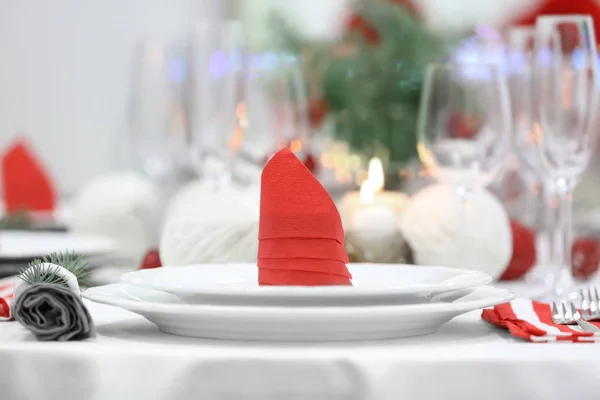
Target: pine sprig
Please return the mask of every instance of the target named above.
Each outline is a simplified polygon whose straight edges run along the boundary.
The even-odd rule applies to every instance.
[[[35,259],[26,266],[21,269],[19,274],[19,278],[26,283],[31,285],[43,283],[46,284],[56,284],[64,287],[68,287],[67,281],[59,275],[59,270],[58,266],[49,268],[46,268],[43,264],[46,262],[40,259]]]
[[[43,258],[44,262],[59,265],[71,272],[77,279],[79,285],[82,289],[90,286],[91,275],[88,268],[88,263],[83,259],[83,255],[77,254],[73,251],[64,253],[60,252],[51,253]]]
[[[20,279],[29,284],[41,283],[52,284],[58,284],[66,287],[67,283],[65,279],[58,275],[58,267],[45,268],[42,264],[50,263],[64,268],[73,274],[76,278],[81,289],[90,286],[90,274],[87,267],[87,262],[83,261],[83,256],[74,252],[56,252],[48,254],[41,259],[37,259],[31,262],[28,266],[23,268],[20,272]]]

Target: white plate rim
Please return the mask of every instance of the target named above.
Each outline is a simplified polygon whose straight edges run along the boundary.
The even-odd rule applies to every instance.
[[[358,316],[363,318],[377,314],[377,318],[397,316],[400,311],[405,315],[412,315],[420,313],[457,312],[476,310],[508,302],[515,298],[514,293],[507,289],[490,286],[479,286],[472,290],[492,290],[499,294],[466,301],[450,302],[440,302],[416,304],[383,305],[363,306],[324,306],[320,307],[284,306],[237,306],[206,304],[172,303],[165,303],[149,301],[137,301],[124,299],[108,295],[93,295],[95,287],[87,289],[82,293],[83,297],[93,302],[119,307],[133,312],[148,313],[171,313],[176,312],[181,315],[200,314],[225,317],[229,314],[242,314],[246,317],[255,318],[267,316],[273,318],[281,318],[310,317],[330,315],[345,317]],[[117,285],[134,286],[122,283],[99,286],[98,288]]]
[[[136,286],[183,296],[199,296],[204,295],[224,297],[232,296],[241,297],[271,297],[275,296],[290,297],[305,297],[312,296],[322,298],[327,297],[350,296],[355,297],[370,296],[401,296],[463,289],[486,285],[492,282],[493,278],[487,274],[477,271],[439,266],[420,266],[405,264],[380,264],[356,263],[356,265],[369,265],[376,267],[407,266],[413,268],[427,268],[455,272],[458,278],[460,275],[472,277],[472,281],[466,282],[459,282],[413,284],[409,286],[389,286],[382,288],[367,288],[359,286],[259,286],[240,289],[215,288],[205,287],[193,289],[188,287],[175,287],[156,282],[133,282],[136,276],[160,273],[157,269],[139,270],[126,273],[121,276],[120,282]],[[175,270],[183,268],[202,267],[226,268],[228,264],[200,264],[177,267],[167,266],[160,267],[163,271],[167,268]],[[249,267],[258,268],[252,263],[237,263],[233,265],[245,265]]]

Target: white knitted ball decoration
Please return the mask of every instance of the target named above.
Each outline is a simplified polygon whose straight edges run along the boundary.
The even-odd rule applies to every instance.
[[[231,185],[216,187],[210,183],[194,182],[186,187],[172,200],[167,209],[165,223],[160,242],[160,254],[163,265],[170,266],[211,263],[256,262],[258,243],[259,200],[260,192],[258,187],[242,188]]]
[[[441,184],[436,184],[424,188],[414,195],[402,216],[400,226],[405,239],[412,249],[415,264],[442,266],[475,270],[487,273],[495,279],[504,272],[512,255],[512,235],[508,216],[500,201],[488,192],[484,190],[474,192],[467,205],[461,205],[453,187]]]
[[[112,238],[118,245],[118,257],[123,258],[122,262],[128,262],[137,265],[149,249],[157,246],[159,237],[164,203],[161,194],[149,179],[134,173],[124,172],[100,176],[94,179],[79,190],[73,201],[73,219],[71,229],[74,233],[101,235]]]

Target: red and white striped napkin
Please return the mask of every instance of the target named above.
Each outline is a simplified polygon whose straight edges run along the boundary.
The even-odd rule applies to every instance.
[[[486,321],[498,327],[508,329],[513,336],[520,337],[532,342],[549,342],[560,341],[583,342],[593,342],[600,341],[600,333],[582,332],[580,328],[576,325],[559,325],[552,322],[552,317],[551,306],[546,303],[542,303],[526,299],[517,299],[508,303],[502,304],[489,309],[485,309],[482,314],[482,318]],[[600,329],[600,322],[592,322],[596,326]]]
[[[5,321],[13,319],[12,313],[13,295],[13,289],[18,277],[13,277],[0,279],[0,321]]]

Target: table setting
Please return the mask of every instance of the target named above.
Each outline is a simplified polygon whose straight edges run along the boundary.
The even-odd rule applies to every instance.
[[[419,173],[406,183],[396,161],[408,151],[365,147],[363,153],[336,153],[329,163],[316,129],[324,113],[335,115],[334,129],[350,129],[354,112],[368,118],[369,113],[350,101],[342,113],[324,86],[322,97],[331,103],[315,116],[313,90],[317,84],[307,54],[250,50],[241,22],[198,22],[181,37],[168,41],[145,38],[134,46],[127,125],[135,171],[98,174],[65,201],[56,182],[26,139],[18,138],[0,158],[4,222],[0,231],[0,398],[15,399],[396,399],[401,398],[530,399],[595,398],[600,391],[597,343],[600,339],[600,237],[594,237],[592,213],[580,214],[573,199],[587,167],[596,156],[598,88],[596,37],[591,15],[541,15],[529,27],[511,26],[501,32],[479,27],[472,38],[416,68],[423,82],[403,81],[402,88],[420,93],[413,138]],[[356,15],[346,28],[362,43],[377,46],[386,39]],[[344,62],[364,50],[336,46],[333,52]],[[382,2],[363,12],[390,12],[401,6]],[[357,80],[357,92],[365,69],[339,75]],[[336,184],[330,187],[322,172],[326,168]],[[518,208],[515,191],[526,198]],[[433,49],[435,37],[424,35]],[[333,196],[346,185],[353,189]]]

